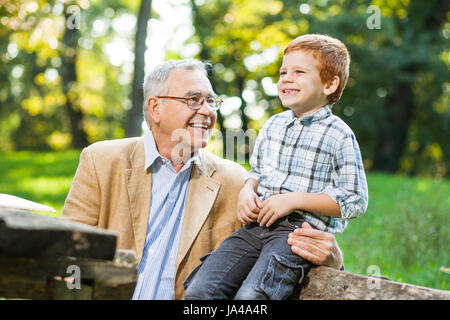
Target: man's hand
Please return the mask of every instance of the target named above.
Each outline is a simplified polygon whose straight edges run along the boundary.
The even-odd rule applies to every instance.
[[[342,253],[339,248],[333,234],[312,228],[307,222],[303,222],[302,228],[298,228],[288,236],[288,242],[291,246],[291,251],[316,265],[325,265],[339,269],[343,263]]]
[[[288,193],[280,194],[274,195],[268,198],[262,202],[262,208],[259,213],[257,221],[259,222],[261,227],[265,225],[268,227],[274,223],[278,219],[291,213],[294,209],[292,203],[292,196]]]
[[[261,201],[257,194],[251,186],[246,184],[241,190],[239,194],[237,209],[237,216],[239,221],[244,224],[250,223],[256,221],[262,205]]]

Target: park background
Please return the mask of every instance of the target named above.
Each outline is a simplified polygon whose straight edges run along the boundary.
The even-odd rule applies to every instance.
[[[164,60],[174,58],[195,58],[211,61],[210,79],[215,90],[226,101],[219,112],[216,127],[226,138],[226,130],[258,130],[270,116],[283,110],[275,90],[283,49],[290,40],[304,33],[324,33],[341,39],[347,46],[351,56],[350,77],[342,99],[332,108],[354,131],[359,142],[369,185],[369,207],[365,215],[351,222],[344,233],[336,237],[344,252],[346,271],[365,275],[379,273],[396,281],[450,290],[449,214],[450,210],[450,80],[450,14],[448,1],[380,0],[376,1],[350,0],[285,1],[247,0],[66,0],[52,1],[30,0],[14,1],[0,0],[0,191],[52,206],[59,217],[77,165],[81,149],[95,141],[142,135],[142,84],[145,72]],[[225,157],[222,139],[211,140],[208,150]],[[235,146],[248,152],[248,145]]]

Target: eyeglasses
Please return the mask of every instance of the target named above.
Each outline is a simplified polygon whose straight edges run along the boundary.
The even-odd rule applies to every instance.
[[[178,100],[182,100],[186,103],[189,108],[193,110],[197,110],[200,109],[204,101],[206,101],[210,108],[211,107],[215,111],[219,109],[222,105],[223,101],[221,98],[217,97],[211,97],[195,96],[187,98],[182,97],[166,96],[155,96],[158,98],[171,99]]]

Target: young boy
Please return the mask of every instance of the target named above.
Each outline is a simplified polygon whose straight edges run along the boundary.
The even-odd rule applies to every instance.
[[[238,204],[238,218],[245,226],[226,239],[186,280],[186,299],[287,299],[298,283],[302,281],[312,264],[292,252],[287,241],[288,234],[306,222],[315,228],[332,233],[341,233],[346,226],[347,221],[364,214],[368,203],[368,190],[358,143],[351,129],[339,118],[331,113],[331,105],[339,100],[348,78],[350,58],[345,45],[338,40],[325,35],[309,34],[294,39],[285,49],[278,84],[278,93],[283,106],[292,109],[272,116],[260,130],[250,162],[252,168],[240,193]]]

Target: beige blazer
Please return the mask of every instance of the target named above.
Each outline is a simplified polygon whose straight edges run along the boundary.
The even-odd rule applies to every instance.
[[[151,197],[151,168],[144,170],[145,158],[143,138],[128,138],[124,139],[98,142],[84,149],[81,154],[80,161],[62,212],[62,218],[116,231],[118,235],[117,249],[130,249],[135,250],[139,263],[142,257],[148,222]],[[238,194],[242,186],[246,170],[239,165],[201,150],[202,162],[196,161],[192,168],[184,217],[177,256],[175,282],[175,299],[182,299],[184,295],[183,281],[200,262],[200,257],[212,251],[230,234],[241,227],[236,215],[236,207]]]

